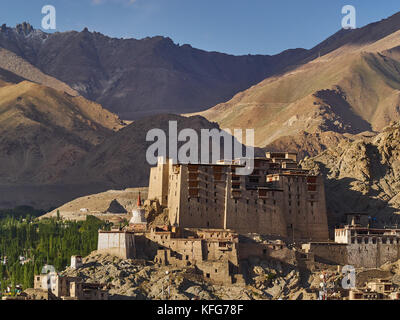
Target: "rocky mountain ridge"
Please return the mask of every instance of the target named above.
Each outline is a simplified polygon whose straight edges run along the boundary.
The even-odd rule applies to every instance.
[[[132,120],[159,113],[184,113],[204,110],[229,99],[236,93],[246,89],[272,74],[279,72],[290,65],[296,63],[305,57],[306,50],[302,49],[288,50],[276,56],[258,55],[236,56],[214,52],[208,52],[193,48],[189,45],[177,45],[170,38],[160,37],[145,38],[140,40],[111,38],[96,32],[91,32],[86,28],[80,32],[73,31],[48,34],[34,28],[26,22],[13,28],[3,25],[0,31],[0,47],[12,52],[28,62],[46,74],[66,83],[73,89],[89,99],[99,103],[125,120]]]

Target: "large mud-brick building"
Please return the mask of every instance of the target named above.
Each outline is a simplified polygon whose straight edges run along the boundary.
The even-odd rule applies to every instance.
[[[216,164],[207,165],[203,164],[174,164],[170,161],[159,161],[158,166],[151,169],[149,187],[149,199],[156,200],[168,208],[169,218],[171,225],[187,228],[199,228],[232,229],[239,233],[256,233],[281,237],[291,240],[314,240],[323,241],[329,239],[324,188],[322,177],[313,175],[298,166],[296,153],[267,153],[265,158],[254,158],[254,170],[252,174],[247,176],[236,175],[236,168],[241,166],[241,160],[228,161],[221,161]]]

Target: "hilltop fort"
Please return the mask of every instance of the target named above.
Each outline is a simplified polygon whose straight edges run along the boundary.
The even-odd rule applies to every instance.
[[[244,282],[242,262],[251,257],[272,258],[292,263],[297,260],[297,252],[287,247],[288,243],[311,241],[328,241],[329,237],[323,179],[319,176],[313,175],[298,166],[296,153],[267,153],[265,158],[254,158],[255,168],[250,176],[236,176],[236,168],[243,165],[241,160],[221,161],[213,165],[191,164],[177,164],[160,159],[159,164],[151,169],[148,196],[146,206],[156,205],[161,207],[163,212],[168,218],[168,225],[148,225],[145,217],[146,213],[139,196],[137,208],[133,210],[129,226],[123,229],[115,229],[110,231],[100,230],[98,251],[124,258],[143,258],[152,260],[159,264],[185,267],[194,265],[206,279],[221,284]],[[259,239],[253,235],[262,235],[262,240]]]

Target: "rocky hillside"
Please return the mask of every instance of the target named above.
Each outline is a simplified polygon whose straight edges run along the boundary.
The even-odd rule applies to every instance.
[[[319,53],[314,60],[307,61],[296,68],[292,68],[283,74],[270,77],[247,90],[238,94],[228,102],[220,104],[200,114],[212,121],[216,121],[224,128],[254,128],[256,132],[256,145],[270,149],[287,148],[291,151],[302,151],[306,155],[315,155],[321,150],[337,144],[339,138],[348,138],[364,132],[376,132],[381,130],[393,120],[399,119],[400,113],[400,56],[399,52],[400,40],[400,13],[390,18],[353,31],[341,31],[310,51]]]
[[[318,299],[318,292],[320,288],[320,276],[323,271],[328,277],[327,281],[337,289],[341,288],[343,276],[336,266],[317,264],[315,271],[299,268],[294,265],[285,264],[278,261],[253,259],[246,264],[246,282],[229,285],[216,285],[206,281],[191,267],[180,269],[169,266],[158,266],[149,261],[141,260],[124,260],[108,255],[104,255],[94,252],[83,259],[83,266],[77,270],[68,268],[61,273],[67,276],[78,276],[83,278],[85,282],[107,284],[111,300],[150,300],[167,299],[167,285],[170,281],[170,294],[169,299],[174,300],[312,300]],[[400,285],[400,260],[394,263],[388,263],[377,269],[368,269],[360,268],[356,270],[357,277],[356,286],[361,289],[366,283],[380,279],[392,280],[395,285]]]
[[[170,38],[158,37],[139,39],[117,39],[108,37],[96,32],[90,32],[86,29],[81,32],[72,31],[49,34],[33,29],[27,22],[13,28],[3,25],[0,30],[0,46],[14,53],[45,73],[68,84],[72,88],[87,98],[97,102],[126,120],[138,119],[147,115],[162,113],[183,113],[201,111],[229,99],[236,93],[246,89],[273,74],[278,73],[288,66],[296,63],[305,58],[306,49],[290,50],[275,56],[235,56],[214,52],[207,52],[193,48],[189,45],[177,45]]]
[[[190,300],[194,299],[209,300],[257,300],[264,299],[268,300],[281,298],[286,299],[316,299],[316,294],[310,291],[309,284],[302,288],[301,275],[297,269],[283,266],[279,263],[268,261],[255,261],[249,265],[249,284],[217,285],[204,281],[202,276],[196,273],[193,267],[181,269],[169,266],[163,267],[158,266],[148,261],[123,260],[107,255],[102,255],[95,252],[83,259],[83,267],[77,270],[67,268],[62,274],[70,276],[81,276],[85,281],[109,284],[110,299],[125,299],[146,300],[163,299],[162,290],[164,286],[164,295],[167,291],[168,275],[171,282],[170,290],[171,294],[170,300]],[[307,278],[306,282],[313,279],[303,275]]]
[[[343,220],[343,214],[349,212],[366,212],[376,219],[376,226],[395,225],[400,223],[400,123],[396,122],[383,129],[381,133],[375,137],[365,137],[352,141],[343,141],[334,148],[328,149],[315,157],[305,159],[302,163],[303,168],[311,169],[317,173],[321,173],[325,176],[329,223],[332,227]]]

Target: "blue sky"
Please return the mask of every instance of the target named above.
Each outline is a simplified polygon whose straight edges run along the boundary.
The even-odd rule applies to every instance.
[[[210,51],[217,51],[235,54],[274,54],[290,48],[308,48],[312,47],[340,29],[342,16],[341,9],[344,5],[354,5],[357,11],[357,27],[380,20],[400,11],[400,0],[386,0],[382,1],[370,0],[243,0],[44,0],[0,0],[1,23],[13,26],[23,21],[28,21],[36,28],[41,28],[41,9],[44,5],[53,4],[57,11],[57,31],[78,30],[88,27],[90,31],[97,31],[110,36],[128,38],[141,38],[158,35],[167,36],[173,39],[175,43],[190,44],[194,47]]]

